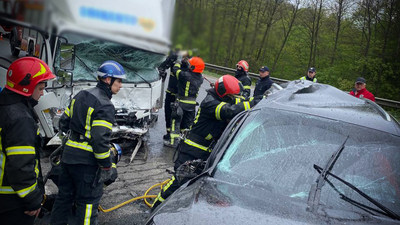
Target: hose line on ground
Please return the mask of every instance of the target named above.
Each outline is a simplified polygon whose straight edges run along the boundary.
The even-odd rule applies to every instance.
[[[169,179],[166,180],[160,183],[158,183],[152,186],[148,189],[146,191],[144,195],[142,196],[136,197],[119,204],[111,208],[107,209],[103,209],[102,206],[99,205],[98,209],[101,211],[106,213],[112,211],[121,207],[132,202],[140,199],[144,199],[145,204],[150,207],[151,207],[152,203],[151,205],[147,200],[147,198],[155,198],[158,196],[156,195],[147,195],[152,189],[158,186],[160,186],[160,189],[162,189],[164,185],[168,183],[171,180]]]

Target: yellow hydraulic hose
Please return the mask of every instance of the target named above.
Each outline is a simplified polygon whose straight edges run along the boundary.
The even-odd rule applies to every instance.
[[[121,207],[132,202],[140,199],[144,199],[145,204],[150,207],[151,207],[152,203],[151,205],[147,200],[147,198],[155,198],[158,196],[156,195],[147,195],[152,189],[158,186],[160,186],[160,189],[162,189],[163,185],[167,184],[170,180],[171,179],[168,179],[160,183],[158,183],[152,186],[148,189],[147,190],[143,196],[136,197],[124,202],[113,207],[109,209],[104,209],[99,205],[98,209],[101,211],[106,213],[112,211]]]

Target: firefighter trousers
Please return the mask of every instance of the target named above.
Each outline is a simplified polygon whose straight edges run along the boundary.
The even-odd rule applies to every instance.
[[[170,131],[171,125],[171,114],[172,112],[171,103],[175,102],[176,99],[175,94],[171,94],[170,92],[166,92],[164,108],[165,118],[166,123],[166,127],[167,131]]]
[[[71,164],[62,163],[58,185],[59,191],[55,201],[51,215],[51,225],[68,224],[68,218],[71,212],[71,207],[75,200],[76,210],[76,216],[77,224],[97,224],[98,210],[98,205],[103,193],[103,184],[98,184],[96,175],[99,166],[95,165]]]
[[[177,171],[180,166],[187,161],[189,161],[197,159],[201,159],[205,160],[209,157],[209,153],[197,148],[190,146],[185,143],[180,143],[178,147],[177,146],[178,156],[176,161],[175,159],[174,166],[174,170]],[[152,210],[153,210],[166,199],[174,192],[183,184],[190,180],[192,178],[188,178],[182,179],[179,183],[174,174],[168,183],[163,188],[160,192],[152,205]]]
[[[3,225],[22,225],[20,224],[27,225],[33,225],[34,223],[35,216],[30,216],[24,213],[27,210],[22,207],[20,208],[19,208],[0,213],[0,224]]]
[[[171,144],[177,145],[179,143],[181,130],[182,131],[186,129],[190,129],[195,117],[195,111],[193,110],[186,110],[179,106],[175,108],[173,108],[171,126],[171,137],[170,135],[171,141],[170,139]]]

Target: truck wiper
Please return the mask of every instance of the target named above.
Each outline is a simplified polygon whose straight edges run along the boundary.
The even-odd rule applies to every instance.
[[[389,217],[393,219],[400,220],[400,216],[393,212],[389,209],[380,203],[378,202],[368,195],[360,190],[356,187],[350,183],[335,175],[330,172],[326,173],[338,180],[355,191],[363,197],[372,203],[380,209],[382,210],[382,211],[372,208],[356,201],[346,196],[342,193],[328,180],[327,181],[332,188],[337,192],[339,193],[341,199],[368,212],[369,213],[375,215],[369,211],[373,211]],[[316,169],[320,174],[323,169],[317,165],[314,164],[314,169]]]
[[[309,195],[307,206],[307,210],[316,213],[319,205],[322,186],[324,185],[326,178],[326,177],[330,171],[333,167],[337,160],[340,155],[345,147],[345,143],[346,143],[349,137],[348,135],[340,147],[334,152],[324,168],[323,169],[320,174],[316,181],[317,183],[312,185],[310,190]]]
[[[150,88],[151,87],[151,83],[145,79],[139,74],[133,71],[135,70],[131,67],[127,65],[124,65],[124,67],[125,67],[133,72],[133,73],[139,77],[148,84],[149,84]]]

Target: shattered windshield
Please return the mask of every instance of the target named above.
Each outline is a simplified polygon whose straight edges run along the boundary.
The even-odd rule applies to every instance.
[[[118,62],[124,67],[127,77],[127,78],[124,82],[140,83],[157,81],[159,78],[157,67],[162,63],[166,56],[163,55],[141,50],[130,46],[114,42],[101,40],[96,38],[74,33],[63,33],[62,36],[67,38],[68,42],[75,44],[75,53],[76,57],[75,62],[75,66],[73,73],[74,80],[89,81],[95,81],[97,75],[95,73],[101,63],[107,60],[113,60]]]
[[[313,164],[323,167],[349,134],[349,138],[346,144],[346,151],[343,151],[331,172],[355,186],[396,213],[400,214],[400,137],[395,136],[382,132],[339,121],[308,115],[266,108],[249,116],[226,151],[215,172],[215,178],[240,185],[255,188],[261,188],[272,193],[286,196],[306,203],[311,185],[315,183],[316,175]],[[361,210],[343,201],[331,186],[325,184],[322,188],[320,204],[353,210]],[[344,184],[328,176],[328,180],[343,193],[355,200],[374,208],[377,208]]]

